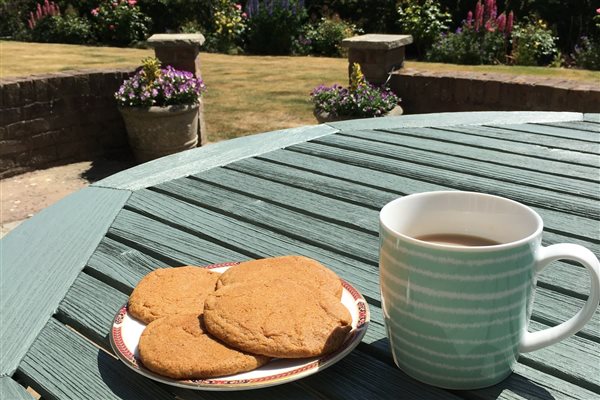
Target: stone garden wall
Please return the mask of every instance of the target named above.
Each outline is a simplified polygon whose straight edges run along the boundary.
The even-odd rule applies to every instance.
[[[581,83],[573,80],[564,80],[530,76],[525,77],[499,74],[459,72],[421,72],[409,69],[403,69],[393,75],[390,83],[391,89],[402,98],[402,106],[406,114],[465,111],[566,111],[600,113],[600,84]]]
[[[121,156],[129,153],[125,127],[112,96],[122,81],[132,74],[132,70],[112,70],[63,73],[0,80],[0,179],[31,170],[54,165],[106,156]],[[421,72],[403,69],[394,74],[390,82],[392,89],[399,94],[406,114],[441,112],[494,110],[600,112],[600,85],[584,84],[575,81],[530,77],[520,77],[461,72],[445,73]]]
[[[125,128],[113,96],[121,82],[132,74],[132,70],[92,71],[61,73],[0,80],[0,179],[38,168],[107,156],[120,156],[129,152]]]

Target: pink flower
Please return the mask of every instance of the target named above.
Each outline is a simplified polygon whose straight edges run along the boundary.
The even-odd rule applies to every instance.
[[[115,29],[115,25],[111,24],[108,26],[109,30],[114,31]]]
[[[138,0],[128,0],[127,3],[128,1],[128,5],[132,7],[136,5],[137,1]]]
[[[598,8],[597,10],[596,8],[596,13],[599,14],[600,14],[600,8]]]
[[[503,13],[497,18],[496,22],[498,29],[499,30],[497,31],[504,32],[506,25],[506,17],[505,13]]]
[[[506,33],[507,35],[511,33],[512,29],[513,29],[514,17],[513,11],[511,11],[508,16],[507,20],[506,29]]]
[[[247,18],[247,14],[248,13],[244,12],[241,14],[242,18]]]
[[[99,12],[99,8],[96,8],[91,10],[91,14],[94,16],[98,16]]]
[[[237,10],[241,10],[242,8],[241,4],[237,3],[239,4],[235,4],[235,7]]]
[[[473,18],[473,13],[474,12],[470,11],[467,13],[467,17],[466,21],[467,25],[471,26]]]

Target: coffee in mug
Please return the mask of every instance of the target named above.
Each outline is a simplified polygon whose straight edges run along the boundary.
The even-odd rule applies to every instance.
[[[521,353],[536,350],[564,339],[580,330],[593,316],[600,298],[600,265],[593,253],[584,247],[573,244],[557,244],[546,247],[541,246],[543,223],[541,217],[532,209],[515,201],[495,196],[471,192],[444,191],[414,194],[397,199],[384,206],[380,213],[380,283],[383,315],[394,361],[407,374],[425,383],[449,389],[476,389],[496,384],[508,376]],[[549,263],[561,259],[569,259],[580,263],[587,268],[591,277],[591,292],[582,310],[569,320],[557,326],[533,333],[528,332],[527,327],[530,318],[537,276]]]

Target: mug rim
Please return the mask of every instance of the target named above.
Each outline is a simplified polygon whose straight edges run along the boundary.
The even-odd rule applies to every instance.
[[[448,251],[471,252],[484,252],[508,249],[521,246],[540,236],[543,230],[543,221],[540,215],[530,207],[516,201],[500,196],[485,193],[469,191],[449,190],[441,191],[429,191],[409,194],[395,199],[385,204],[381,209],[379,215],[380,226],[389,232],[401,238],[411,244],[428,248]],[[417,239],[397,231],[389,226],[383,219],[384,211],[393,207],[398,203],[402,202],[409,198],[422,197],[426,197],[436,195],[446,195],[444,194],[459,195],[466,195],[491,198],[505,202],[522,209],[533,216],[537,225],[534,231],[530,234],[523,238],[505,243],[491,245],[475,246],[469,246],[433,243]]]

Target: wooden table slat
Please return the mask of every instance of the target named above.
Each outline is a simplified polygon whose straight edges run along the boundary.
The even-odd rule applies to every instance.
[[[477,112],[455,112],[409,115],[394,117],[351,120],[329,123],[330,126],[342,131],[356,129],[362,129],[367,125],[371,129],[382,129],[406,127],[437,127],[463,125],[497,125],[512,124],[535,123],[543,123],[569,121],[580,121],[584,119],[584,114],[573,112],[506,112],[481,111]]]
[[[152,250],[150,255],[154,256],[159,255],[163,260],[170,259],[170,265],[204,265],[216,262],[241,261],[250,258],[244,254],[203,239],[196,235],[189,234],[128,210],[122,210],[117,217],[108,232],[112,235],[130,242],[134,242],[143,248]]]
[[[564,186],[559,184],[560,180],[555,178],[552,182],[544,182],[560,191],[560,200],[555,190],[544,186],[532,187],[523,176],[524,184],[520,186],[514,180],[510,182],[498,180],[493,177],[474,175],[466,171],[462,172],[449,170],[440,165],[436,167],[416,164],[411,160],[389,159],[380,155],[365,154],[363,151],[351,150],[311,142],[291,147],[291,149],[302,153],[394,174],[402,175],[410,178],[459,190],[483,192],[507,197],[527,204],[551,209],[581,216],[587,218],[599,218],[598,201],[579,196],[579,191],[574,194],[565,193]],[[589,185],[578,188],[592,197],[596,194]],[[505,179],[512,179],[509,175]]]
[[[3,342],[0,354],[0,375],[12,375],[21,359],[56,308],[79,272],[84,268],[85,264],[102,238],[117,213],[129,196],[130,192],[96,188],[86,188],[71,195],[54,205],[38,213],[34,219],[26,221],[0,241],[2,252],[2,278],[0,282],[0,336]]]
[[[600,123],[600,113],[587,113],[583,115],[583,121],[593,123]]]
[[[533,133],[549,137],[568,139],[576,139],[594,145],[593,150],[594,153],[598,153],[600,144],[600,137],[596,134],[594,132],[580,131],[557,126],[552,126],[548,124],[540,124],[528,123],[525,124],[488,125],[489,126],[506,130],[510,130],[518,132]]]
[[[411,128],[413,129],[386,131],[373,131],[369,130],[344,132],[344,135],[408,147],[449,154],[461,157],[484,161],[495,165],[499,164],[512,167],[516,165],[524,169],[589,181],[595,181],[597,177],[597,167],[600,163],[600,156],[569,151],[558,151],[535,144],[529,145],[500,140],[488,139],[484,141],[479,137],[453,132],[424,128]],[[565,172],[565,167],[572,171],[570,175]]]
[[[389,160],[412,163],[415,168],[419,168],[425,171],[429,171],[433,168],[442,169],[447,173],[456,173],[495,180],[507,185],[507,183],[543,189],[550,189],[570,195],[572,193],[589,197],[597,201],[599,197],[600,186],[597,182],[583,181],[569,177],[562,177],[560,186],[557,182],[557,176],[542,172],[523,169],[520,165],[508,166],[471,159],[451,154],[432,153],[428,150],[415,149],[384,143],[375,143],[368,140],[339,135],[335,135],[313,141],[312,144],[323,144],[334,148],[360,152],[367,155],[383,157]],[[472,153],[477,153],[476,148]]]
[[[35,399],[25,388],[11,378],[12,377],[5,376],[0,376],[0,398],[8,400],[33,400]]]
[[[379,295],[377,268],[375,263],[367,264],[320,247],[293,238],[266,228],[254,225],[234,216],[223,215],[214,211],[175,199],[163,194],[150,191],[142,191],[134,194],[128,203],[133,209],[152,214],[161,219],[168,219],[172,224],[184,225],[191,231],[200,232],[213,238],[216,242],[227,243],[234,248],[243,247],[249,252],[254,254],[256,258],[277,256],[289,254],[299,254],[319,260],[345,279],[349,281],[365,294],[370,296]],[[198,257],[203,253],[203,249],[198,249]],[[223,261],[216,257],[211,262]],[[106,257],[115,258],[107,253]],[[233,259],[225,261],[238,261]]]
[[[260,226],[268,226],[276,231],[283,232],[287,235],[324,248],[331,248],[343,255],[368,262],[373,262],[372,254],[378,250],[378,245],[376,236],[355,230],[348,227],[333,225],[323,220],[259,200],[210,185],[203,182],[188,179],[184,181],[179,180],[159,185],[160,189],[188,199],[207,208],[221,210],[226,214],[232,215]]]
[[[374,234],[378,234],[378,217],[379,211],[332,198],[321,194],[317,194],[301,189],[229,170],[217,168],[198,176],[199,180],[230,190],[235,190],[245,195],[251,196],[289,209],[317,216],[323,219],[330,218],[338,224],[350,226],[355,229],[364,230]],[[331,214],[334,209],[336,214]]]
[[[557,138],[553,136],[546,136],[524,131],[518,131],[505,128],[501,126],[449,126],[434,129],[441,131],[468,135],[475,137],[479,137],[482,142],[486,142],[488,140],[505,142],[510,143],[514,146],[523,145],[527,148],[528,146],[537,144],[538,146],[550,149],[554,151],[556,157],[560,159],[580,158],[586,160],[592,159],[600,154],[597,148],[596,144],[571,138]]]
[[[599,125],[584,121],[568,121],[566,122],[543,123],[539,125],[546,126],[557,127],[562,128],[566,128],[572,130],[591,132],[600,135],[600,127]]]
[[[167,263],[152,257],[138,250],[133,249],[112,239],[105,237],[100,243],[92,256],[87,262],[89,273],[118,288],[125,293],[130,293],[132,287],[136,285],[143,276],[155,269],[169,266]]]
[[[134,372],[113,356],[98,348],[82,337],[54,319],[50,319],[35,341],[19,366],[19,375],[42,396],[54,399],[101,399],[105,400],[126,398],[130,400],[165,399],[176,398],[161,386]]]
[[[342,222],[356,221],[360,226],[377,234],[378,230],[378,215],[367,216],[371,211],[361,211],[347,202],[341,203],[329,199],[331,193],[337,192],[329,186],[336,186],[335,181],[330,178],[325,181],[314,174],[288,169],[297,172],[285,174],[284,168],[275,166],[276,171],[271,174],[264,172],[272,166],[266,165],[257,171],[248,160],[239,167],[235,167],[237,163],[230,164],[230,169],[234,169],[247,175],[236,175],[227,172],[222,168],[216,168],[202,175],[200,179],[207,182],[233,188],[263,199],[269,196],[278,203],[289,204],[292,209],[297,200],[301,198],[307,203],[302,208],[325,217],[332,217],[328,207],[334,207],[339,212],[334,215]],[[574,215],[568,216],[558,211],[533,207],[544,219],[547,230],[556,232],[565,231],[564,234],[597,240],[600,227],[599,221]],[[378,212],[387,202],[399,196],[392,193],[387,195],[375,192],[380,201],[369,201],[363,206],[375,208]],[[309,193],[303,188],[298,189],[287,184],[284,179],[276,179],[281,182],[273,183],[275,174],[284,174],[285,177],[292,176],[298,181],[312,189]],[[388,188],[390,179],[388,175],[382,177],[381,181],[372,173],[368,183]],[[341,181],[337,186],[342,186],[346,192],[352,192],[354,187],[356,192],[360,192],[361,185]],[[249,170],[254,174],[262,175],[270,180],[257,179],[245,173]],[[318,184],[308,181],[312,177],[317,177]],[[324,196],[315,196],[312,192],[317,192]],[[448,188],[438,187],[437,190],[449,190]],[[359,212],[356,217],[351,214]]]

